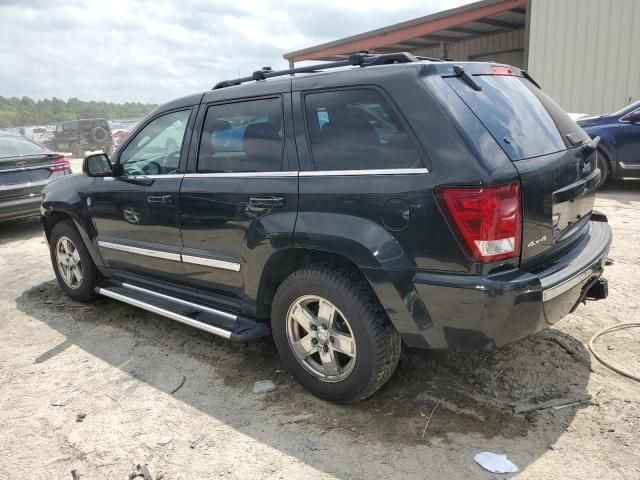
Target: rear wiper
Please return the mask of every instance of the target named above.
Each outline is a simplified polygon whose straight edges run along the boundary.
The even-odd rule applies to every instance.
[[[475,81],[472,76],[468,74],[462,66],[456,65],[453,68],[455,74],[458,76],[474,90],[476,91],[480,91],[483,89]]]
[[[541,89],[540,85],[535,81],[527,71],[523,70],[521,70],[522,76],[529,81],[535,86],[539,89]]]

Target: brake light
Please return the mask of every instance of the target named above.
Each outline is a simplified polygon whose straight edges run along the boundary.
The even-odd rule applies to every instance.
[[[520,185],[516,183],[507,185],[483,187],[441,187],[437,192],[440,203],[455,229],[462,242],[476,262],[490,262],[519,256],[520,252],[521,230],[521,206]]]
[[[57,171],[61,171],[70,170],[70,165],[68,160],[64,157],[59,157],[51,162],[49,167],[49,171],[53,172]]]
[[[491,67],[491,73],[494,75],[513,75],[513,69],[507,66],[494,65],[492,66]]]

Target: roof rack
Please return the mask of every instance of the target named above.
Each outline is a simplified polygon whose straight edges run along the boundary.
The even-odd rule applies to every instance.
[[[442,61],[438,59],[427,57],[417,57],[410,53],[406,52],[397,52],[395,53],[376,54],[362,53],[351,54],[348,58],[331,62],[283,70],[274,71],[269,67],[264,67],[260,70],[254,71],[251,76],[242,77],[235,79],[221,81],[213,87],[214,90],[253,81],[265,80],[268,78],[290,75],[294,75],[298,73],[315,73],[328,69],[349,66],[369,67],[368,66],[416,62],[421,60]]]

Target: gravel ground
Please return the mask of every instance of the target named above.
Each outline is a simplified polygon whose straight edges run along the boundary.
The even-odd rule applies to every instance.
[[[598,329],[620,322],[637,321],[640,302],[640,229],[639,182],[610,184],[598,197],[596,207],[608,215],[616,237],[610,255],[616,262],[606,270],[610,285],[609,300],[584,305],[554,328],[496,351],[476,353],[405,351],[399,369],[388,385],[372,398],[355,406],[338,406],[318,400],[302,389],[284,372],[273,346],[265,341],[245,346],[234,344],[152,314],[105,298],[83,305],[64,297],[56,284],[38,218],[0,224],[0,479],[71,479],[73,469],[84,479],[126,479],[138,464],[147,464],[154,479],[228,478],[254,479],[495,478],[472,461],[476,452],[487,451],[506,454],[520,468],[519,479],[640,479],[640,385],[607,370],[588,352],[587,341]],[[626,330],[599,339],[598,349],[612,360],[640,374],[640,331]],[[514,414],[511,402],[560,398],[580,399],[588,395],[591,400],[572,407]],[[252,394],[253,382],[266,379],[274,381],[278,389],[267,394]],[[426,420],[439,400],[439,404],[422,439]]]

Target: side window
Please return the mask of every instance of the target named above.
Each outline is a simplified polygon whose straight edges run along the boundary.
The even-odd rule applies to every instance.
[[[384,97],[378,91],[371,89],[351,89],[328,92],[306,94],[305,99],[306,116],[312,154],[316,170],[350,170],[412,168],[422,167],[420,157],[404,127]]]
[[[120,154],[120,163],[123,174],[128,176],[139,175],[158,175],[175,173],[178,169],[181,150],[186,129],[191,111],[185,110],[167,114],[156,118],[144,127],[132,140]]]
[[[207,110],[200,142],[197,171],[201,173],[253,172],[279,171],[282,169],[283,149],[283,110],[281,98],[248,101],[210,106]]]

